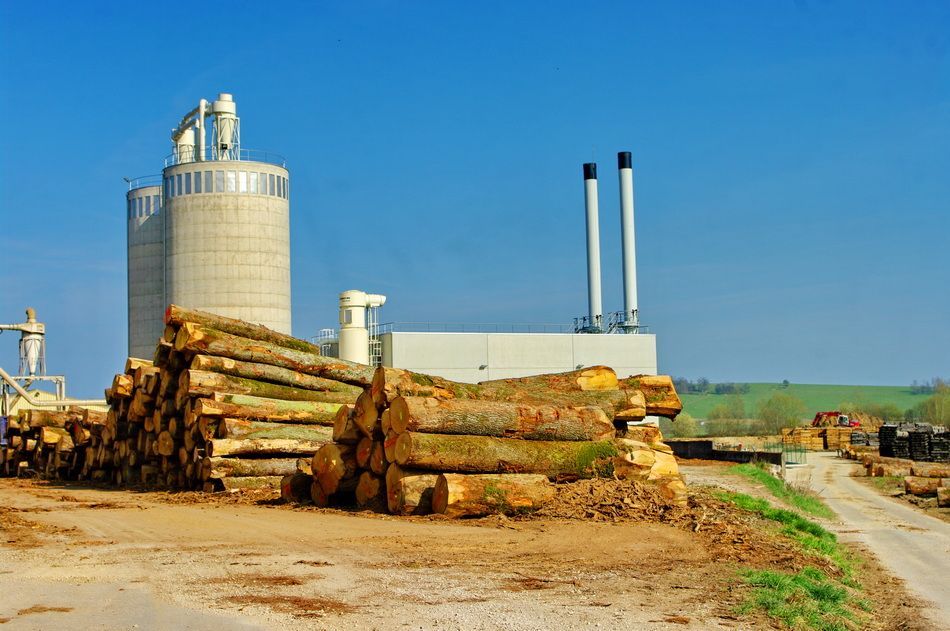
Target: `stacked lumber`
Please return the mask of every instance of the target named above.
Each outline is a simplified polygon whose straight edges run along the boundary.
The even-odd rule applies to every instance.
[[[278,487],[285,476],[300,473],[308,474],[311,455],[331,440],[333,419],[338,411],[353,403],[363,388],[370,385],[373,369],[321,356],[317,346],[270,329],[231,318],[171,305],[165,315],[166,326],[152,360],[130,358],[105,394],[111,408],[101,433],[91,432],[91,446],[97,456],[88,460],[81,477],[111,480],[115,483],[210,491]]]
[[[685,503],[685,488],[671,451],[655,426],[627,426],[650,415],[674,417],[682,408],[669,377],[641,376],[619,381],[612,369],[598,366],[568,373],[468,384],[463,384],[397,369],[379,367],[352,409],[341,409],[334,420],[333,443],[323,446],[312,459],[311,500],[319,506],[355,504],[361,508],[403,515],[440,513],[453,517],[472,517],[495,513],[519,513],[537,510],[557,492],[554,483],[600,476],[613,476],[650,481],[658,485],[672,503]]]
[[[846,449],[850,445],[853,428],[849,427],[828,427],[824,429],[825,443],[825,449],[832,450]]]
[[[799,446],[807,450],[820,451],[825,450],[825,432],[826,428],[814,427],[795,427],[782,429],[782,442],[787,445],[792,445]]]
[[[23,410],[8,422],[6,433],[6,447],[0,451],[0,473],[9,476],[20,476],[31,475],[52,479],[73,479],[82,467],[86,456],[85,432],[74,429],[104,423],[105,413],[78,407],[70,407],[66,410],[55,410],[35,409]]]

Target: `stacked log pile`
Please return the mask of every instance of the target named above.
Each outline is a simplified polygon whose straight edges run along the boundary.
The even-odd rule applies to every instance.
[[[95,454],[82,473],[83,477],[113,479],[114,483],[212,491],[279,486],[284,475],[308,471],[312,454],[331,440],[333,420],[337,411],[353,403],[372,377],[372,369],[320,356],[319,348],[307,342],[246,322],[171,305],[166,312],[166,327],[152,360],[128,359],[125,372],[117,375],[105,395],[111,406],[104,429],[90,438]]]
[[[370,386],[360,394],[352,410],[340,409],[334,422],[333,443],[320,448],[312,460],[311,500],[319,506],[344,505],[352,501],[359,507],[402,515],[440,513],[455,517],[534,511],[555,495],[553,483],[599,476],[617,476],[656,483],[672,503],[685,503],[685,489],[670,448],[662,443],[658,428],[651,426],[628,427],[628,421],[640,421],[647,415],[675,416],[682,406],[668,377],[641,376],[619,381],[611,368],[594,367],[569,373],[469,384],[461,384],[397,369],[377,368]]]
[[[0,469],[3,475],[12,476],[33,475],[50,479],[74,479],[84,465],[91,427],[102,427],[106,417],[106,413],[78,407],[71,407],[64,411],[33,409],[22,411],[8,422],[5,439],[7,446],[0,451]]]
[[[782,440],[784,444],[799,446],[807,450],[817,451],[821,451],[825,449],[825,434],[826,428],[818,427],[795,427],[782,429]]]

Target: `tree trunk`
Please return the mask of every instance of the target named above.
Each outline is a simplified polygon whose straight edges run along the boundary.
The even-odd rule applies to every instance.
[[[182,372],[179,378],[179,394],[195,397],[211,397],[221,392],[295,401],[313,401],[329,403],[346,403],[353,400],[347,393],[308,390],[226,375],[209,371],[187,370]]]
[[[915,495],[931,495],[937,493],[937,490],[942,487],[946,488],[950,486],[950,478],[906,476],[904,479],[905,493]]]
[[[355,422],[355,410],[344,406],[337,413],[334,419],[333,428],[333,441],[346,444],[357,444],[362,437],[362,434]]]
[[[219,416],[288,422],[289,423],[308,423],[324,425],[331,425],[339,409],[346,407],[346,404],[335,402],[330,403],[315,401],[290,401],[239,394],[215,393],[211,399],[197,399],[193,405],[194,412],[199,415]]]
[[[950,488],[941,487],[937,491],[937,503],[938,507],[950,507]]]
[[[355,400],[362,390],[360,387],[271,365],[235,360],[230,358],[208,355],[196,355],[192,360],[190,367],[193,370],[201,370],[215,372],[232,376],[250,379],[309,390],[345,393],[349,400]]]
[[[374,442],[372,438],[364,436],[357,445],[355,454],[357,466],[362,469],[368,469],[370,458],[372,454]]]
[[[67,412],[33,409],[25,411],[26,426],[30,429],[36,429],[42,427],[48,427],[63,428],[68,418]],[[20,417],[23,418],[23,413]]]
[[[386,473],[387,501],[389,512],[398,515],[424,515],[432,512],[432,496],[438,475],[430,472],[406,469],[394,464],[389,466]]]
[[[659,416],[674,419],[682,410],[682,403],[669,376],[665,375],[638,375],[621,380],[620,386],[622,390],[642,392],[645,398],[647,415]]]
[[[281,480],[280,487],[282,499],[287,502],[293,502],[302,504],[311,502],[311,497],[310,487],[312,483],[312,477],[302,473],[294,472],[296,473],[285,475]]]
[[[262,489],[266,488],[279,489],[281,484],[282,476],[262,476],[260,477],[240,477],[215,479],[207,480],[206,485],[210,485],[213,490],[218,491],[234,491],[246,489]]]
[[[383,477],[368,471],[364,471],[360,476],[355,491],[356,502],[358,507],[378,512],[386,512],[387,505],[386,488],[385,482]]]
[[[599,407],[561,408],[492,401],[455,399],[449,400],[415,397],[397,397],[392,402],[389,412],[389,426],[397,433],[408,431],[427,433],[457,434],[540,440],[595,441],[614,437],[616,431],[612,422]]]
[[[199,354],[206,354],[232,358],[238,360],[273,365],[303,373],[362,387],[368,387],[372,380],[374,368],[336,358],[325,357],[315,353],[305,352],[262,341],[257,341],[236,336],[208,327],[192,324],[184,324],[179,330],[175,343],[177,351],[187,350]]]
[[[433,512],[441,513],[453,518],[466,517],[478,517],[496,513],[515,514],[533,512],[555,497],[555,488],[544,475],[524,474],[485,474],[467,475],[446,473],[439,476],[434,489],[432,504]]]
[[[170,304],[165,311],[165,324],[175,327],[180,327],[186,323],[192,323],[204,325],[232,335],[270,343],[308,353],[320,354],[319,346],[270,329],[266,327],[227,317]],[[168,332],[166,327],[166,340]]]
[[[443,378],[405,370],[380,366],[374,372],[370,389],[374,401],[379,408],[383,408],[397,396],[413,396],[447,398],[474,398],[474,393],[478,391],[478,387],[471,384],[464,384],[450,381]]]
[[[240,477],[280,476],[298,473],[297,458],[248,458],[226,457],[206,457],[200,461],[199,478],[203,481],[213,478]]]
[[[175,453],[176,449],[175,441],[171,434],[167,431],[163,431],[158,434],[158,443],[157,450],[159,455],[168,457],[173,455]]]
[[[327,496],[334,494],[338,491],[342,480],[355,477],[357,469],[354,446],[331,443],[321,447],[314,455],[311,462],[311,468],[314,479],[324,491]]]
[[[384,475],[389,466],[390,462],[385,455],[384,442],[380,440],[377,440],[373,442],[372,450],[369,461],[369,468],[375,475]]]
[[[233,439],[225,438],[206,441],[205,446],[208,456],[277,456],[306,455],[313,454],[327,443],[323,441],[282,439]]]
[[[287,439],[331,442],[333,429],[317,425],[290,424],[227,418],[217,419],[217,430],[213,436],[217,438]]]
[[[429,470],[455,472],[484,473],[538,473],[553,477],[564,476],[585,478],[609,473],[609,459],[620,453],[612,441],[530,441],[489,437],[430,434],[407,432],[399,435],[395,448],[395,462],[400,465]]]
[[[930,463],[925,463],[915,462],[911,468],[911,475],[919,477],[936,478],[950,478],[950,464]]]

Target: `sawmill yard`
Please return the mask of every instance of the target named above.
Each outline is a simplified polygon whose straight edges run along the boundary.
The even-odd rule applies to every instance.
[[[748,485],[740,492],[691,483],[688,507],[666,507],[651,487],[634,482],[594,479],[573,484],[538,516],[514,518],[500,516],[458,521],[439,516],[403,517],[296,506],[281,501],[275,492],[247,490],[229,494],[124,491],[67,483],[0,479],[1,570],[4,596],[0,619],[5,628],[48,628],[65,624],[81,628],[296,628],[527,629],[550,628],[748,629],[778,626],[783,618],[816,629],[925,629],[915,602],[897,581],[857,548],[836,543],[835,536],[803,514],[767,507],[769,491]]]

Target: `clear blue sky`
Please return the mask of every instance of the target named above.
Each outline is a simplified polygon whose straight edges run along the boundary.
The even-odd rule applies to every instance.
[[[0,8],[0,117],[5,131],[0,159],[0,321],[17,322],[30,304],[48,324],[48,370],[68,375],[73,395],[98,395],[124,360],[126,340],[124,177],[157,173],[170,149],[169,130],[199,98],[232,91],[238,103],[244,146],[286,154],[292,174],[293,331],[302,338],[336,322],[337,293],[355,287],[389,295],[384,321],[567,322],[587,311],[581,162],[600,163],[605,310],[622,309],[615,155],[620,149],[634,152],[641,318],[658,336],[660,371],[721,381],[788,380],[809,383],[899,384],[950,373],[950,2],[795,2],[659,3],[503,2],[232,2],[211,7],[190,3],[0,2]],[[15,369],[16,335],[0,335],[0,364]]]

